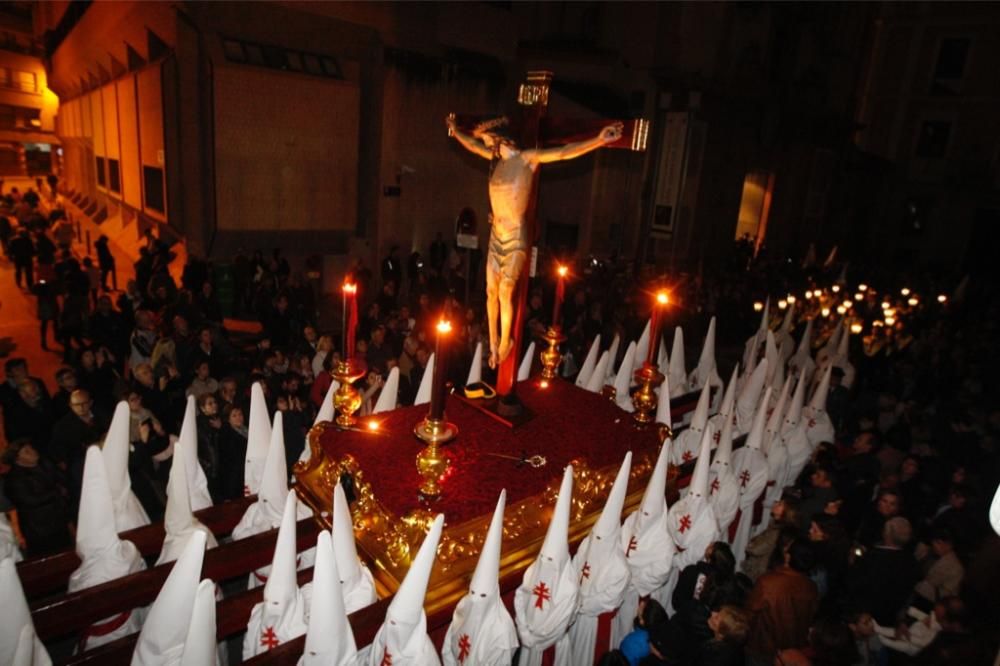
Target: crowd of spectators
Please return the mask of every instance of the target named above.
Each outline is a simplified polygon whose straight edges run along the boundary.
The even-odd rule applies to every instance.
[[[988,532],[986,505],[996,486],[1000,411],[996,406],[997,357],[990,352],[998,320],[996,294],[982,290],[976,310],[959,305],[915,325],[913,343],[895,353],[868,356],[853,348],[859,374],[850,392],[835,386],[837,441],[821,444],[804,472],[775,505],[770,526],[752,540],[740,571],[726,542],[714,543],[703,562],[681,573],[671,617],[654,600],[642,604],[636,631],[606,663],[731,664],[976,664],[996,651],[998,539]],[[99,241],[96,262],[79,262],[60,239],[61,218],[22,217],[23,201],[8,196],[4,204],[20,223],[5,236],[4,250],[15,265],[17,284],[37,295],[43,343],[51,320],[64,349],[65,365],[55,375],[58,390],[52,396],[21,358],[7,358],[0,396],[8,445],[1,497],[4,509],[17,508],[22,544],[30,556],[69,548],[86,447],[102,438],[117,400],[126,400],[131,414],[132,487],[154,521],[163,517],[171,435],[177,435],[188,395],[197,401],[198,455],[216,502],[242,496],[250,385],[262,382],[270,412],[282,411],[288,467],[298,459],[343,348],[339,324],[327,330],[319,325],[317,294],[278,251],[241,255],[233,262],[236,314],[261,322],[259,336],[238,335],[224,327],[211,265],[190,257],[179,285],[170,275],[171,251],[150,235],[124,291],[117,292],[113,257]],[[459,324],[449,350],[449,380],[463,384],[477,343],[489,346],[479,295],[466,289],[466,274],[477,275],[478,255],[463,253],[437,238],[424,261],[416,251],[404,263],[395,247],[380,264],[377,278],[359,261],[351,272],[360,289],[356,357],[367,365],[362,413],[370,412],[391,369],[399,368],[398,405],[412,404],[433,347],[433,325],[443,313]],[[738,247],[729,264],[709,276],[688,274],[670,283],[673,306],[667,323],[682,325],[694,349],[711,315],[719,316],[719,371],[731,368],[757,318],[749,302],[820,278],[818,271],[763,257],[751,263],[745,247]],[[636,340],[649,313],[649,277],[623,263],[589,259],[575,264],[562,313],[569,375],[597,333],[606,348],[615,334]],[[551,313],[552,283],[542,272],[531,284],[523,336],[541,341]]]

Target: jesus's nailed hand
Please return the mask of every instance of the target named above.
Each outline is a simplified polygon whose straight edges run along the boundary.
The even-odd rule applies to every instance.
[[[600,140],[606,144],[613,143],[621,138],[623,130],[623,125],[620,121],[603,128],[600,135]]]

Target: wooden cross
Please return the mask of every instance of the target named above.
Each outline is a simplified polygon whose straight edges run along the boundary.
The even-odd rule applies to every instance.
[[[614,122],[622,122],[624,126],[621,139],[604,147],[645,151],[650,122],[642,119],[578,119],[545,117],[548,103],[552,73],[547,71],[530,71],[519,90],[518,99],[521,110],[519,122],[512,118],[511,129],[521,149],[540,148],[564,145],[595,136],[605,126]],[[498,367],[497,393],[506,402],[514,401],[517,369],[521,359],[522,333],[527,305],[531,252],[541,233],[536,218],[539,170],[535,170],[529,202],[525,213],[526,237],[531,243],[528,250],[527,265],[520,275],[514,293],[513,302],[515,313],[511,324],[512,350],[504,362]],[[468,132],[486,118],[473,116],[455,116],[456,125]]]

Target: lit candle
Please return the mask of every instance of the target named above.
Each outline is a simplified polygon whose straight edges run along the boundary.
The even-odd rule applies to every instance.
[[[436,336],[434,358],[435,358],[433,370],[430,409],[428,417],[431,420],[442,420],[444,415],[445,389],[445,342],[452,329],[449,320],[440,320],[436,327]]]
[[[853,323],[850,329],[853,334],[859,334],[863,331],[863,327],[861,323]]]
[[[840,286],[836,284],[834,284],[831,288],[832,292],[834,293],[838,293],[840,290]]]
[[[661,312],[669,302],[669,297],[666,291],[661,291],[656,294],[653,307],[648,351],[647,355],[646,364],[651,366],[656,364],[655,363],[659,342]]]
[[[558,331],[561,327],[560,313],[565,293],[565,280],[568,270],[566,266],[560,265],[557,268],[557,283],[551,326]]]
[[[354,308],[354,300],[356,296],[357,285],[346,280],[342,289],[343,294],[342,305],[342,354],[344,362],[350,361],[354,355],[354,326],[355,322],[349,322],[349,311],[353,316]]]
[[[943,304],[947,302],[947,296],[943,294],[939,294],[937,298],[938,302]]]
[[[763,310],[764,306],[763,302],[757,301],[753,304],[753,308],[755,312],[759,312]]]
[[[868,289],[867,285],[862,283],[858,285],[858,289],[860,292],[864,292]]]
[[[910,293],[910,289],[905,287],[903,288],[902,288],[900,292],[903,297],[908,296]]]

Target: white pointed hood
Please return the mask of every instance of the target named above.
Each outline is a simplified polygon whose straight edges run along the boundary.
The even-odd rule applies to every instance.
[[[501,599],[498,579],[503,529],[503,516],[506,500],[506,491],[502,490],[500,495],[467,594],[458,602],[444,640],[442,655],[446,666],[463,664],[467,658],[470,664],[510,663],[510,656],[518,644],[515,626]]]
[[[591,530],[591,535],[606,539],[616,536],[620,528],[622,511],[628,488],[629,475],[631,469],[632,453],[628,450],[620,467],[608,496],[601,514]]]
[[[632,370],[634,358],[637,350],[635,343],[633,342],[628,345],[625,355],[614,382],[614,386],[616,391],[616,402],[620,408],[628,412],[633,412],[633,407],[629,390],[631,385],[634,371]]]
[[[992,527],[997,534],[1000,535],[1000,487],[999,485],[992,501],[989,513],[990,522]]]
[[[580,388],[586,388],[596,366],[600,348],[601,336],[598,334],[594,339],[584,360],[575,382],[576,386]]]
[[[824,268],[828,268],[832,266],[836,258],[838,247],[837,245],[834,245],[831,250],[824,262],[823,265]]]
[[[639,352],[636,356],[633,362],[633,370],[637,370],[646,360],[649,348],[651,331],[651,319],[647,319],[644,329],[638,341],[637,346]],[[662,339],[657,342],[662,343]]]
[[[670,402],[671,394],[668,375],[664,374],[664,380],[661,384],[658,390],[658,399],[655,422],[673,427]]]
[[[719,433],[717,446],[712,459],[712,465],[717,468],[722,467],[731,468],[733,437],[733,425],[732,418],[726,418],[723,422]]]
[[[849,330],[845,327],[838,342],[837,352],[835,356],[838,362],[845,363],[849,361],[849,349],[850,335]]]
[[[293,489],[287,495],[268,576],[264,585],[262,601],[253,606],[244,637],[242,653],[244,660],[263,653],[278,645],[305,634],[307,630],[305,598],[298,586],[296,570],[299,563],[296,548],[297,500]]]
[[[294,490],[287,491],[283,508],[283,512],[271,565],[271,571],[263,590],[263,602],[271,607],[271,610],[283,610],[293,603],[297,594],[299,594],[296,570],[296,545],[297,499]]]
[[[661,337],[659,343],[659,347],[656,361],[658,370],[666,377],[669,373],[669,358],[665,343]],[[640,351],[637,356],[641,356],[643,354],[641,346],[636,348]],[[648,344],[645,352],[648,353]]]
[[[711,396],[711,385],[705,384],[702,388],[691,422],[690,430],[699,433],[705,432],[708,421]]]
[[[616,374],[614,367],[616,362],[621,340],[619,334],[615,333],[608,351],[609,355],[608,374],[605,383],[613,385]]]
[[[786,412],[782,427],[782,433],[786,433],[795,428],[801,420],[805,389],[806,382],[803,375],[800,375],[796,388],[788,408]]]
[[[390,371],[386,379],[372,412],[373,414],[377,414],[390,411],[396,408],[399,388],[399,367],[393,367]]]
[[[703,559],[705,550],[709,544],[718,538],[718,523],[709,498],[709,469],[711,465],[711,433],[707,431],[701,435],[699,456],[689,489],[685,496],[673,505],[669,512],[668,527],[679,550],[674,557],[675,566],[680,570],[687,566]]]
[[[573,469],[571,465],[565,468],[554,510],[539,555],[525,571],[521,584],[515,592],[514,606],[517,618],[517,629],[523,648],[537,652],[550,646],[565,636],[567,628],[576,615],[579,595],[578,577],[570,559],[568,545],[568,532],[572,502]]]
[[[765,358],[755,368],[737,397],[736,406],[737,427],[739,432],[746,432],[748,426],[752,421],[761,393],[764,388],[769,363]]]
[[[197,425],[196,416],[197,410],[195,396],[187,396],[187,402],[179,438],[174,448],[185,448],[184,462],[187,475],[188,487],[192,511],[198,511],[213,506],[212,499],[208,487],[207,477],[201,467],[198,457]]]
[[[829,390],[832,366],[828,365],[823,374],[820,382],[810,401],[810,408],[815,412],[821,412],[826,410],[826,403]]]
[[[811,337],[813,325],[813,321],[811,318],[807,323],[799,342],[796,352],[796,357],[803,358],[811,356]]]
[[[426,631],[426,618],[423,607],[427,587],[436,558],[436,554],[444,523],[444,514],[438,514],[412,562],[406,575],[387,609],[384,622],[373,642],[370,653],[369,664],[380,664],[390,660],[394,665],[398,663],[420,666],[439,663],[437,653]],[[387,653],[392,656],[386,660]]]
[[[738,382],[739,364],[737,363],[734,367],[728,384],[727,385],[720,409],[720,413],[727,416],[732,417],[735,409],[736,391],[736,386]]]
[[[795,308],[794,303],[788,303],[788,304],[782,324],[779,332],[785,335],[790,335],[794,327],[794,318]]]
[[[761,318],[758,330],[759,336],[758,340],[762,340],[764,335],[769,328],[770,310],[770,298],[769,295],[766,299]]]
[[[765,358],[768,364],[768,370],[765,382],[768,385],[773,387],[777,385],[775,377],[780,368],[781,364],[779,354],[773,332],[767,331],[765,338]]]
[[[791,376],[784,383],[780,394],[778,400],[768,418],[765,428],[762,450],[767,454],[770,454],[772,445],[780,436],[780,431],[782,420],[787,402],[791,383]],[[762,407],[767,408],[766,403]]]
[[[712,316],[705,337],[698,364],[691,374],[689,384],[691,390],[699,390],[705,383],[710,383],[716,386],[722,386],[722,380],[718,373],[715,355],[716,323],[716,318]]]
[[[569,559],[568,544],[568,532],[572,502],[573,479],[574,471],[572,465],[567,465],[564,472],[552,517],[548,526],[539,557],[543,557],[558,562],[563,562]]]
[[[486,538],[470,583],[470,594],[481,595],[490,595],[495,594],[499,598],[498,576],[502,541],[504,512],[506,501],[506,491],[504,488],[500,495],[487,534]]]
[[[182,656],[199,584],[206,543],[204,532],[196,531],[191,534],[187,541],[150,609],[138,639],[132,659],[133,666],[158,666],[177,662]]]
[[[167,502],[164,523],[166,535],[156,565],[174,561],[182,554],[192,535],[203,534],[209,548],[215,548],[218,544],[210,531],[196,519],[192,513],[186,471],[186,447],[175,445],[173,458],[167,486]]]
[[[470,366],[469,372],[467,376],[466,385],[472,384],[482,381],[482,357],[483,347],[482,342],[477,342]]]
[[[657,457],[652,474],[645,490],[639,510],[640,517],[640,525],[658,520],[667,511],[665,492],[672,441],[669,437],[664,439]]]
[[[244,495],[252,495],[258,492],[272,429],[262,385],[258,382],[251,385],[251,395],[248,425],[248,438],[244,476],[245,486]]]
[[[733,422],[731,417],[724,420],[720,430],[716,430],[717,440],[717,445],[710,469],[711,480],[709,493],[710,503],[717,521],[722,539],[728,540],[728,530],[739,508],[740,493],[735,474],[732,449],[733,439]]]
[[[747,437],[745,445],[748,448],[763,451],[763,441],[765,424],[767,417],[767,405],[770,399],[772,390],[769,386],[765,391],[764,398],[761,402],[755,413],[752,425]]]
[[[604,351],[594,370],[586,387],[587,390],[596,393],[600,393],[605,385],[605,380],[607,372],[607,368],[610,363],[610,356],[608,351]]]
[[[688,494],[694,498],[703,498],[707,500],[709,496],[709,472],[711,464],[711,451],[712,437],[710,432],[707,431],[702,434],[700,445],[700,452],[696,462]]]
[[[288,476],[283,429],[283,415],[281,411],[277,411],[274,416],[271,439],[266,456],[257,502],[258,514],[265,520],[267,525],[266,529],[271,529],[275,525],[280,523],[287,500],[288,494]]]
[[[83,476],[76,535],[76,551],[81,561],[80,565],[70,576],[68,590],[72,592],[117,579],[146,568],[145,561],[132,542],[120,540],[113,523],[107,519],[113,514],[113,502],[106,478],[106,466],[101,449],[91,445],[87,450]]]
[[[206,579],[200,582],[196,590],[193,608],[183,650],[180,666],[210,666],[218,663],[218,657],[216,641],[217,632],[216,613],[216,586],[212,580]]]
[[[298,662],[299,666],[353,666],[357,663],[358,653],[353,632],[349,623],[343,597],[343,593],[330,533],[324,530],[318,535],[308,625],[303,654]]]
[[[426,404],[431,401],[431,396],[435,359],[435,355],[433,352],[429,358],[420,382],[414,403],[414,406]]]
[[[106,437],[102,448],[103,460],[107,474],[107,484],[112,496],[116,531],[121,532],[150,524],[150,520],[145,510],[132,491],[128,467],[130,443],[130,413],[127,401],[121,401],[117,405]]]
[[[711,384],[705,384],[701,390],[698,402],[692,416],[690,426],[679,433],[676,437],[675,444],[672,449],[673,463],[677,465],[683,465],[694,459],[699,454],[702,435],[707,432],[711,437],[712,431],[708,418],[711,399]]]
[[[338,483],[334,486],[331,537],[347,613],[352,613],[377,601],[373,577],[370,571],[358,558],[352,517],[343,487]]]
[[[678,325],[675,330],[672,349],[670,354],[668,366],[668,373],[670,377],[671,385],[675,391],[686,391],[687,375],[685,358],[683,329]]]
[[[529,344],[519,366],[517,376],[517,381],[526,381],[530,378],[530,373],[535,353],[536,346],[534,341],[529,343]]]
[[[334,421],[335,416],[334,396],[340,385],[338,380],[332,380],[318,411],[313,426],[317,425],[322,422]],[[309,454],[309,446],[305,446],[303,454],[304,458],[299,458],[308,460]]]
[[[0,594],[5,606],[4,620],[0,624],[0,663],[21,666],[51,666],[51,661],[45,647],[38,638],[34,629],[29,609],[13,559],[8,557],[0,560]]]

